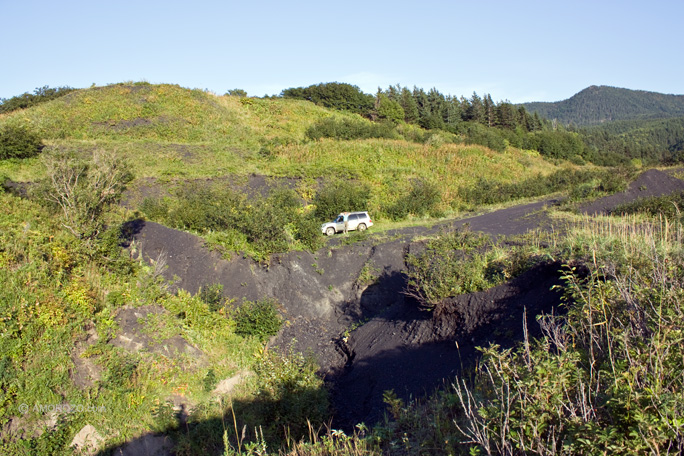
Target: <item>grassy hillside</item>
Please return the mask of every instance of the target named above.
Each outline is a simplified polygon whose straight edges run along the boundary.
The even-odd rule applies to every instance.
[[[112,150],[129,160],[136,178],[187,179],[250,174],[312,178],[328,178],[334,176],[357,179],[372,186],[377,192],[376,205],[406,185],[411,178],[422,178],[433,181],[441,188],[445,208],[458,201],[457,189],[485,178],[508,182],[554,171],[557,167],[542,159],[537,153],[511,149],[504,153],[496,153],[481,146],[448,143],[448,134],[435,133],[424,142],[379,139],[345,141],[327,140],[313,141],[306,139],[306,129],[324,117],[354,118],[358,117],[321,108],[307,102],[285,99],[258,99],[220,96],[170,85],[126,84],[80,90],[53,101],[29,109],[0,116],[0,124],[25,125],[37,131],[50,149],[91,150],[97,148]],[[42,176],[36,159],[22,162],[2,162],[0,172],[16,180],[35,180]],[[407,139],[415,135],[417,128],[406,126],[401,131]]]
[[[245,251],[255,258],[264,259],[272,252],[304,248],[314,249],[321,241],[317,239],[316,226],[341,210],[370,210],[378,228],[393,226],[399,221],[421,222],[428,218],[447,217],[478,206],[565,191],[583,181],[595,189],[617,188],[613,181],[623,179],[622,174],[595,171],[588,167],[543,158],[538,152],[507,146],[502,153],[477,144],[465,144],[463,138],[452,133],[404,124],[391,127],[391,134],[372,139],[311,139],[310,129],[327,119],[337,120],[331,127],[373,129],[379,125],[354,114],[329,110],[306,101],[287,99],[262,99],[218,95],[171,85],[132,83],[78,90],[29,108],[0,115],[0,129],[32,132],[44,141],[43,157],[68,153],[87,158],[98,150],[125,162],[133,175],[127,196],[131,210],[142,208],[144,216],[170,226],[200,234],[224,251]],[[229,194],[228,183],[247,181],[251,175],[275,178],[273,182],[288,183],[297,198],[305,201],[305,210],[278,211],[269,200],[252,204],[244,201],[246,194]],[[0,160],[0,175],[16,181],[42,182],[46,176],[45,158],[34,158]],[[355,201],[340,199],[327,210],[317,210],[322,196],[337,181],[345,182],[346,188],[361,194]],[[266,233],[259,227],[275,217],[288,229]],[[217,223],[215,214],[246,214],[241,220],[225,218]],[[195,185],[215,187],[202,197]],[[148,195],[157,200],[140,207]]]

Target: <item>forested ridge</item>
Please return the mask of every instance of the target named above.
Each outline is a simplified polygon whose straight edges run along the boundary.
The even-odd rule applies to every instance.
[[[622,120],[636,120],[657,119],[684,116],[684,95],[675,95],[605,86],[590,86],[566,100],[555,102],[541,102],[525,103],[521,105],[531,112],[548,119],[554,120],[566,126],[571,125],[582,126],[599,124]]]
[[[580,162],[589,161],[599,165],[614,166],[636,159],[649,164],[663,163],[669,164],[681,161],[684,142],[684,96],[663,94],[601,86],[591,86],[567,100],[554,103],[531,103],[516,105],[506,101],[495,102],[489,94],[479,95],[475,93],[469,98],[444,95],[435,88],[428,90],[395,86],[378,90],[375,96],[362,93],[356,86],[340,83],[326,83],[305,87],[286,89],[281,93],[281,97],[304,99],[329,108],[354,112],[380,123],[393,124],[403,123],[417,125],[428,131],[444,131],[454,134],[467,143],[484,145],[494,150],[502,151],[508,146],[538,151],[549,158],[569,159]],[[311,130],[309,135],[314,139],[325,137],[391,137],[391,128],[350,132],[354,128],[327,120]]]
[[[640,121],[635,120],[614,122],[599,126],[589,127],[583,130],[584,141],[589,147],[602,151],[606,154],[667,164],[680,163],[684,158],[684,117],[662,120]]]

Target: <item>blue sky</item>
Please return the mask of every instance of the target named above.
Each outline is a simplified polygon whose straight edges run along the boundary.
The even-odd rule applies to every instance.
[[[684,94],[684,37],[681,22],[684,17],[684,1],[516,1],[402,1],[218,1],[72,1],[0,0],[0,56],[0,98],[8,98],[44,86],[69,86],[79,88],[128,81],[177,84],[184,87],[206,89],[219,94],[238,87],[253,96],[279,94],[283,89],[333,81],[355,84],[368,94],[390,85],[415,86],[457,96],[489,93],[496,102],[560,101],[591,85],[605,85],[666,93]]]

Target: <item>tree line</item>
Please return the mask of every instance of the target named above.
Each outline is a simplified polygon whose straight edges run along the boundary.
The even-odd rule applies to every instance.
[[[403,122],[420,126],[426,129],[438,129],[456,133],[464,132],[465,123],[476,123],[488,127],[493,127],[511,130],[521,129],[526,132],[537,131],[543,129],[543,120],[536,114],[531,114],[522,106],[517,106],[507,101],[494,102],[489,94],[481,96],[474,92],[470,98],[443,95],[435,87],[427,91],[417,87],[411,89],[398,85],[389,87],[385,90],[379,89],[375,96],[363,93],[358,87],[350,84],[333,82],[283,90],[280,95],[285,98],[303,99],[325,107],[356,113],[375,121]]]
[[[508,145],[537,151],[550,158],[573,160],[579,164],[589,161],[599,165],[614,166],[625,164],[636,158],[647,164],[668,164],[684,162],[684,117],[657,121],[638,120],[607,123],[589,128],[579,128],[548,120],[522,106],[505,101],[494,102],[490,94],[481,96],[474,92],[470,98],[445,95],[434,88],[427,91],[416,87],[412,89],[398,85],[378,90],[375,95],[365,94],[356,85],[334,82],[282,90],[280,97],[307,100],[328,108],[355,113],[381,124],[395,125],[405,123],[419,126],[426,130],[440,130],[458,135],[463,142],[483,145],[502,152]],[[396,133],[389,127],[369,129],[343,121],[328,120],[313,126],[309,136],[315,139],[326,136],[341,139],[355,139],[375,137],[397,137]]]
[[[51,88],[48,85],[40,88],[36,88],[32,94],[27,92],[8,99],[4,98],[0,99],[0,114],[26,108],[61,97],[77,89],[72,88],[67,86],[63,87]]]

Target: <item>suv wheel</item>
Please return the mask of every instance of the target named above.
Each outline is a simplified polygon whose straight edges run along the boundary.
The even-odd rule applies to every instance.
[[[326,235],[331,236],[335,234],[335,229],[332,227],[330,227],[326,229]]]
[[[357,228],[360,231],[365,231],[367,227],[365,223],[360,223]]]

